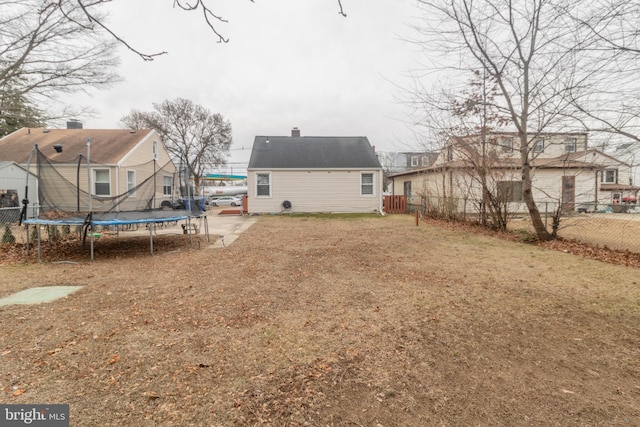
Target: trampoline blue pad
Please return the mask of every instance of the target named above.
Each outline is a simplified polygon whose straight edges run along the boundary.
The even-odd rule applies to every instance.
[[[133,211],[121,212],[93,213],[92,220],[93,225],[99,225],[104,226],[149,223],[156,223],[178,221],[200,216],[192,212],[185,210],[157,210],[153,211]],[[86,216],[70,216],[65,218],[51,219],[31,218],[24,221],[25,224],[42,225],[84,225],[87,218]]]

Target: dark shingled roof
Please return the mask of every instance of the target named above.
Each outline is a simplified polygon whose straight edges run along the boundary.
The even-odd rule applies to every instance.
[[[91,138],[91,160],[98,163],[115,164],[119,161],[152,131],[146,129],[133,132],[127,129],[121,130],[63,129],[22,128],[0,140],[0,160],[13,161],[19,164],[26,164],[35,144],[37,144],[40,151],[55,162],[70,163],[76,162],[79,154],[86,155],[87,145],[87,138]],[[59,143],[63,148],[63,153],[57,153],[52,147]]]
[[[371,145],[366,137],[317,137],[307,136],[299,137],[277,136],[256,136],[254,142],[248,169],[339,169],[343,168],[358,169],[380,169],[381,165]]]

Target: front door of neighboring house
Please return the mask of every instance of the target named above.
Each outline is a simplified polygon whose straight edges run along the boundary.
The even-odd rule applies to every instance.
[[[562,211],[566,213],[567,212],[572,212],[575,208],[575,176],[562,176]]]
[[[411,197],[411,181],[405,181],[404,184],[404,195],[408,197]]]

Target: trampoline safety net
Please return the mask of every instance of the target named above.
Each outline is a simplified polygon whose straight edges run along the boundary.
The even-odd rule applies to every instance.
[[[173,194],[177,170],[171,161],[164,165],[158,165],[155,160],[133,166],[120,167],[92,162],[88,166],[86,158],[79,156],[76,164],[57,164],[47,157],[37,149],[37,172],[39,179],[39,194],[40,218],[57,218],[89,212],[98,213],[105,213],[141,211],[148,211],[162,208],[162,200],[168,200]],[[91,174],[91,197],[86,190],[89,185],[89,174]],[[120,194],[112,195],[119,188],[127,189]]]

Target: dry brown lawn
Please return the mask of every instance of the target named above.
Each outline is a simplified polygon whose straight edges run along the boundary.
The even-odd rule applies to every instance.
[[[416,228],[412,216],[381,217],[263,217],[230,247],[193,250],[158,241],[156,256],[150,257],[146,249],[74,264],[19,263],[0,266],[0,297],[32,286],[85,285],[84,289],[48,305],[0,307],[0,401],[7,403],[69,403],[73,426],[236,426],[255,425],[288,426],[640,426],[640,290],[638,269],[608,264],[565,253],[425,223]]]

